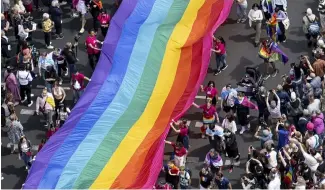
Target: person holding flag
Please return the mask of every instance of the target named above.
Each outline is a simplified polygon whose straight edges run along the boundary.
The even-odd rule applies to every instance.
[[[288,57],[279,47],[276,42],[275,42],[271,40],[264,40],[261,44],[260,49],[258,53],[259,57],[263,59],[265,64],[267,64],[266,75],[264,78],[266,80],[272,75],[272,77],[276,77],[278,70],[275,66],[275,61],[280,61],[284,63],[285,65],[288,61]],[[270,72],[270,67],[272,70],[272,72]]]

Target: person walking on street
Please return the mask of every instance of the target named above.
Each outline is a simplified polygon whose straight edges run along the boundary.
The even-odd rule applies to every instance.
[[[287,0],[272,0],[272,3],[273,9],[278,8],[281,10],[286,12],[287,10]]]
[[[249,22],[250,27],[254,28],[255,32],[256,32],[255,37],[255,47],[258,47],[260,41],[261,31],[262,22],[263,18],[263,14],[261,10],[260,11],[259,6],[256,2],[255,4],[253,4],[252,8],[249,12],[248,14]]]
[[[46,122],[45,127],[51,128],[49,127],[53,125],[53,117],[54,113],[55,103],[54,99],[51,93],[48,92],[46,88],[44,89],[43,90],[41,96],[37,98],[36,103],[36,115],[39,115],[40,111],[43,114],[46,119]]]
[[[33,103],[33,102],[31,99],[31,83],[33,79],[31,73],[27,70],[26,65],[25,66],[21,66],[17,72],[16,78],[17,76],[18,80],[18,81],[20,85],[20,91],[21,99],[21,103],[24,103],[27,99],[27,104],[29,108]]]
[[[277,29],[277,41],[281,43],[286,42],[286,36],[285,34],[286,30],[283,22],[285,21],[283,20],[286,20],[288,16],[287,15],[281,8],[277,7],[276,7],[274,12],[275,16],[279,29],[278,31]]]
[[[227,58],[226,49],[226,45],[225,40],[221,37],[220,36],[216,38],[213,35],[213,37],[215,44],[215,49],[212,49],[213,52],[215,52],[216,60],[216,70],[214,74],[216,76],[222,72],[220,71],[224,71],[228,66],[226,62],[226,56]]]
[[[90,79],[81,73],[78,72],[78,70],[75,70],[75,72],[72,76],[71,83],[73,90],[73,101],[75,104],[79,100],[83,93],[85,88],[84,81],[84,80],[91,81],[91,79]]]
[[[236,2],[236,11],[238,19],[237,18],[237,23],[244,23],[247,19],[247,7],[248,5],[247,0],[236,0],[237,4]]]
[[[11,147],[11,153],[14,153],[15,151],[15,145],[18,145],[19,141],[22,136],[24,136],[23,130],[23,126],[22,125],[18,119],[17,115],[14,113],[9,116],[9,120],[7,120],[6,124],[7,130],[6,128],[8,136]]]
[[[89,63],[93,71],[95,69],[96,65],[99,60],[100,53],[101,49],[99,48],[97,44],[100,43],[104,43],[98,40],[97,40],[95,31],[94,30],[90,30],[89,32],[89,36],[86,39],[87,52],[88,56]]]
[[[49,15],[48,13],[44,13],[43,16],[42,27],[44,35],[45,44],[47,49],[51,49],[55,48],[51,45],[51,32],[54,24],[50,18],[49,19]]]
[[[51,19],[54,23],[55,31],[56,29],[55,35],[56,33],[56,39],[63,39],[62,28],[62,15],[63,13],[60,7],[59,1],[55,0],[53,2],[52,0],[51,6],[49,10],[50,16],[51,14]]]
[[[5,67],[9,65],[10,64],[11,52],[11,47],[10,42],[4,31],[2,29],[1,34],[1,55],[3,59],[2,62],[3,60],[2,64],[3,62],[3,67]]]
[[[97,33],[100,26],[100,24],[97,18],[101,12],[103,8],[103,6],[101,0],[94,0],[90,1],[90,2],[88,6],[89,11],[91,14],[93,18],[93,27],[96,33]]]
[[[29,173],[29,170],[31,166],[32,159],[31,144],[29,140],[24,136],[22,138],[21,136],[19,143],[18,142],[19,155],[19,159],[22,159],[24,161],[26,168],[26,169]]]
[[[81,28],[79,32],[81,34],[83,34],[85,30],[84,28],[86,23],[86,17],[85,17],[87,12],[86,1],[84,0],[73,0],[73,5],[77,11],[81,14]]]
[[[325,0],[319,0],[318,10],[320,18],[320,23],[322,28],[324,29],[325,27]]]
[[[308,47],[311,47],[314,42],[314,46],[315,46],[317,42],[317,38],[320,33],[320,28],[317,21],[318,18],[315,15],[309,7],[306,12],[306,14],[303,18],[303,30],[307,39],[308,45]]]
[[[15,75],[12,71],[13,71],[13,68],[10,66],[8,66],[4,74],[4,78],[5,86],[6,91],[12,94],[13,96],[14,104],[17,105],[18,105],[21,100],[20,92],[19,88],[19,84]]]
[[[97,18],[100,24],[102,35],[105,39],[108,30],[109,24],[109,23],[111,19],[110,15],[108,14],[106,10],[102,9],[101,12]]]
[[[68,70],[70,74],[70,80],[72,75],[75,72],[76,68],[77,59],[75,53],[74,48],[78,48],[74,46],[73,46],[71,42],[67,42],[65,48],[63,49],[62,54],[65,58],[66,63],[67,61],[68,66]]]

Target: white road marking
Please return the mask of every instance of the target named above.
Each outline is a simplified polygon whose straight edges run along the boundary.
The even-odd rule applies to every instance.
[[[195,124],[195,127],[198,128],[202,127],[203,123],[199,121],[198,120]]]
[[[191,122],[190,120],[188,121],[187,122],[187,126],[190,126]]]
[[[199,96],[199,95],[194,98],[198,99],[206,99],[206,96]]]
[[[43,85],[37,85],[36,88],[43,89],[46,87]],[[72,88],[68,87],[61,87],[65,90],[70,90]]]
[[[43,85],[37,85],[36,88],[40,89],[44,89],[46,87]],[[68,87],[61,87],[65,90],[69,90],[72,88]],[[6,83],[1,83],[2,86],[6,85],[4,84]]]
[[[207,96],[198,95],[194,98],[199,99],[204,99],[205,101],[206,97]],[[221,99],[221,97],[218,97],[218,101],[222,100]]]
[[[32,145],[32,151],[38,151],[38,145]],[[18,144],[14,144],[14,149],[17,150],[18,150]],[[13,143],[8,143],[7,146],[7,148],[11,148],[12,144]]]
[[[231,162],[228,158],[224,163],[224,166],[227,166],[231,164]]]
[[[21,109],[20,114],[23,115],[34,115],[35,111],[36,110],[26,109]]]

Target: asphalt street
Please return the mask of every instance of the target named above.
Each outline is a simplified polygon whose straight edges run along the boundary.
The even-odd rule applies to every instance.
[[[254,30],[249,28],[248,23],[240,24],[236,24],[236,9],[234,5],[232,11],[227,21],[216,31],[216,36],[221,36],[226,40],[227,46],[227,60],[229,67],[217,76],[212,75],[215,68],[215,60],[213,55],[205,82],[206,83],[211,80],[215,81],[217,87],[219,91],[228,83],[234,84],[244,76],[244,68],[247,66],[259,66],[259,69],[263,72],[264,67],[261,60],[257,55],[258,50],[253,44]],[[287,31],[287,42],[281,45],[282,50],[288,55],[290,59],[289,63],[296,61],[301,54],[306,54],[310,51],[307,46],[302,29],[302,17],[307,8],[310,7],[316,12],[316,1],[312,0],[297,0],[293,1],[288,1],[288,12],[291,24],[289,31]],[[191,108],[184,117],[190,120],[190,147],[187,166],[192,170],[192,186],[197,189],[199,182],[198,175],[203,163],[204,158],[209,149],[208,139],[201,139],[199,130],[201,117],[201,112],[195,108]],[[18,160],[18,154],[10,154],[10,148],[7,147],[9,142],[6,133],[2,131],[1,136],[2,147],[1,148],[1,170],[4,178],[1,182],[1,189],[17,189],[21,187],[27,175],[23,162],[24,161]],[[45,138],[45,129],[41,116],[34,116],[35,104],[31,107],[20,105],[16,107],[16,112],[20,114],[18,116],[24,127],[25,134],[34,146],[35,152],[41,139]],[[251,131],[247,132],[242,135],[237,135],[237,140],[241,157],[241,164],[234,169],[233,173],[229,174],[226,167],[224,174],[231,182],[234,188],[241,188],[240,183],[240,178],[244,173],[244,166],[247,159],[247,150],[250,144],[258,146],[259,142],[253,138],[254,128],[256,127],[255,120],[256,112],[251,112],[252,124]],[[63,27],[64,39],[60,40],[52,40],[53,46],[61,48],[69,41],[73,42],[73,38],[78,32],[80,28],[80,22],[78,18],[71,18],[68,6],[63,6],[64,12]],[[91,77],[91,71],[90,67],[87,63],[87,57],[83,44],[86,36],[86,32],[80,39],[80,45],[78,53],[79,62],[77,66],[79,70],[87,76]],[[266,81],[266,88],[274,88],[281,80],[281,76],[289,71],[289,64],[285,65],[279,63],[277,66],[280,71],[276,78],[271,78]],[[44,50],[43,32],[37,31],[33,35],[36,47]],[[32,93],[36,95],[33,97],[34,103],[37,97],[41,92],[43,85],[41,81],[37,79],[33,82],[33,88]],[[68,105],[72,105],[72,93],[69,89],[68,78],[65,78],[63,84],[66,88],[67,94]],[[113,12],[115,11],[111,0],[104,0],[104,7]],[[199,104],[204,104],[204,94],[199,93],[195,102]],[[172,151],[171,147],[166,146],[165,160],[167,160]],[[86,27],[88,29],[92,27],[91,18],[89,17]],[[171,133],[168,140],[176,140],[176,134]],[[39,19],[43,13],[34,13],[34,18]],[[248,0],[250,8],[256,0]],[[262,37],[267,36],[264,29]],[[224,159],[226,165],[230,162]],[[225,116],[222,112],[220,116]],[[102,38],[100,34],[98,38]]]

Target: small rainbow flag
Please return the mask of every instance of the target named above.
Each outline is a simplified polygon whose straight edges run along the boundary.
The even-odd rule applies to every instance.
[[[52,136],[39,153],[32,166],[24,186],[25,189],[148,189],[153,187],[161,170],[163,162],[164,142],[169,129],[169,122],[173,119],[177,120],[190,108],[200,87],[206,75],[210,60],[213,33],[227,18],[232,6],[233,0],[123,0],[118,10],[112,19],[108,33],[103,45],[100,59],[90,82],[81,98],[73,109],[68,119],[60,130]]]

